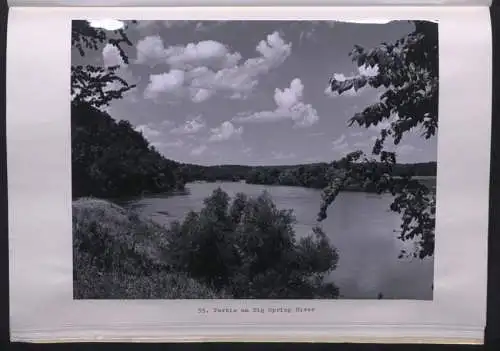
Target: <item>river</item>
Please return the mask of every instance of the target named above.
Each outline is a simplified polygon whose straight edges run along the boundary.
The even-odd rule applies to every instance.
[[[346,299],[375,298],[381,293],[384,299],[409,299],[432,300],[433,259],[398,259],[398,255],[403,246],[411,247],[412,243],[404,243],[397,238],[396,230],[400,222],[400,217],[388,210],[392,197],[388,195],[380,195],[357,192],[342,192],[328,211],[328,218],[322,222],[323,229],[339,252],[339,261],[337,269],[327,278],[339,286],[341,297]],[[215,183],[187,183],[187,194],[146,197],[127,202],[125,206],[137,208],[141,213],[151,216],[158,223],[167,224],[173,220],[181,220],[189,210],[200,210],[206,197],[210,196],[214,189],[220,187],[232,197],[240,191],[250,196],[257,196],[264,190],[268,191],[278,208],[293,209],[297,220],[295,228],[298,237],[307,235],[315,224],[321,199],[321,190],[296,187],[259,185],[231,182],[219,182]]]

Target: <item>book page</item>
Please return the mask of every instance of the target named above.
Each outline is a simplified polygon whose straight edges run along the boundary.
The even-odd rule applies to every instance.
[[[488,7],[279,7],[99,8],[11,8],[9,19],[7,62],[7,112],[11,336],[13,341],[286,341],[482,343],[485,320],[491,104],[491,37]]]

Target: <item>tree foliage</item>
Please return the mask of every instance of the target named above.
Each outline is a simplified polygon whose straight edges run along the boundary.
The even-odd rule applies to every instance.
[[[152,147],[140,132],[134,130],[131,124],[127,121],[116,122],[106,113],[84,103],[79,103],[72,102],[72,157],[73,197],[79,197],[84,196],[113,197],[139,195],[146,193],[160,193],[184,188],[184,182],[179,168],[179,164],[174,161],[166,159]]]
[[[297,186],[320,189],[327,187],[332,179],[343,175],[344,170],[340,167],[338,162],[334,162],[330,164],[324,163],[279,167],[265,166],[255,167],[249,171],[245,179],[247,183],[258,184]],[[389,171],[391,176],[396,177],[404,177],[409,175],[431,177],[429,184],[431,183],[436,173],[436,164],[432,162],[427,163],[413,164],[394,164]],[[344,184],[340,191],[350,191],[377,192],[375,184],[367,179],[349,177]],[[375,162],[367,164],[357,164],[353,166],[359,173],[376,171],[381,172],[386,169],[385,163]],[[432,187],[432,183],[427,185]]]
[[[354,63],[359,67],[378,67],[378,75],[369,77],[361,75],[342,81],[331,78],[329,83],[332,91],[342,94],[350,89],[359,90],[367,85],[374,88],[385,87],[385,91],[380,97],[380,101],[367,107],[362,111],[357,113],[350,119],[349,123],[365,127],[375,126],[385,120],[392,120],[390,126],[381,130],[380,136],[374,147],[373,154],[379,154],[387,137],[393,137],[395,144],[399,144],[405,133],[419,126],[425,139],[435,135],[438,124],[438,88],[439,84],[438,45],[438,38],[437,23],[416,21],[414,31],[392,44],[384,43],[370,50],[366,50],[360,46],[356,46],[350,55]]]
[[[204,202],[204,208],[199,212],[190,212],[182,223],[173,223],[169,236],[169,247],[172,260],[171,264],[177,271],[184,272],[208,285],[231,294],[235,298],[337,298],[338,290],[333,284],[324,282],[325,276],[335,268],[338,258],[336,249],[331,246],[324,232],[318,227],[313,229],[312,235],[297,240],[293,227],[295,220],[291,210],[278,210],[270,197],[266,192],[256,198],[250,198],[243,194],[237,194],[232,202],[227,194],[219,188]]]
[[[73,65],[71,69],[71,87],[72,101],[80,103],[86,102],[97,108],[109,105],[112,100],[122,98],[124,94],[135,87],[135,85],[131,85],[117,74],[119,66],[114,66],[105,68],[91,65]],[[92,27],[88,21],[84,20],[75,20],[72,24],[72,46],[78,51],[81,56],[85,56],[87,50],[97,51],[102,44],[109,44],[116,48],[125,65],[129,63],[128,57],[125,52],[123,45],[132,45],[128,37],[124,28],[113,31],[107,31],[103,29]]]
[[[368,181],[374,183],[379,191],[383,189],[389,190],[395,197],[390,209],[401,214],[400,239],[405,240],[416,240],[419,245],[411,255],[422,258],[434,255],[434,235],[436,206],[435,193],[419,182],[409,176],[398,178],[391,176],[391,170],[396,162],[396,153],[384,151],[384,145],[387,139],[392,138],[395,145],[400,143],[404,135],[416,128],[420,128],[422,137],[429,139],[435,135],[438,127],[438,82],[439,76],[438,53],[438,38],[437,23],[416,21],[412,32],[391,44],[383,43],[369,51],[357,45],[350,55],[354,63],[359,67],[378,67],[378,74],[370,77],[360,75],[341,81],[331,77],[329,83],[332,91],[341,95],[351,89],[358,90],[368,85],[373,88],[384,88],[380,101],[367,107],[362,111],[357,113],[349,120],[349,124],[367,128],[389,120],[389,127],[381,129],[380,135],[374,143],[371,159],[367,157],[361,152],[355,152],[348,155],[339,162],[332,165],[339,170],[323,193],[323,199],[319,215],[320,220],[326,219],[327,209],[334,201],[339,192],[350,180],[354,179],[359,182]],[[371,171],[369,165],[376,164],[375,157],[385,166],[385,170]],[[357,164],[361,162],[368,166],[360,173]]]

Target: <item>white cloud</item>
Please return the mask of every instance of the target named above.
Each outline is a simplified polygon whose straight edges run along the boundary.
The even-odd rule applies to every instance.
[[[171,133],[176,134],[193,134],[197,133],[207,126],[206,125],[205,123],[202,119],[201,115],[193,119],[189,120],[186,121],[183,125],[178,127],[171,130]]]
[[[337,73],[333,74],[333,78],[338,81],[342,82],[346,80],[351,79],[357,76],[372,77],[377,76],[379,72],[378,66],[370,67],[366,65],[358,67],[358,74],[354,76],[346,76],[342,73]],[[342,93],[341,96],[352,97],[360,96],[362,94],[367,90],[372,88],[367,84],[362,88],[355,91],[354,87]],[[340,95],[336,92],[332,91],[331,87],[329,84],[325,89],[324,94],[330,97],[337,97]]]
[[[211,40],[197,42],[195,43],[190,43],[185,46],[172,46],[166,50],[168,55],[167,62],[173,67],[186,69],[190,69],[201,66],[211,67],[215,69],[228,68],[233,67],[238,63],[242,56],[237,52],[232,54],[225,45],[219,42]]]
[[[136,58],[136,63],[141,64],[149,64],[150,66],[154,66],[162,63],[166,63],[167,54],[164,46],[163,41],[160,36],[147,36],[136,44],[137,57]]]
[[[241,60],[241,54],[237,52],[232,53],[227,46],[219,42],[212,40],[207,40],[194,43],[189,43],[185,45],[177,45],[165,47],[163,41],[159,35],[148,36],[138,42],[136,46],[137,54],[136,62],[140,64],[147,64],[153,66],[159,64],[168,64],[173,68],[183,69],[187,70],[202,66],[206,66],[215,69],[232,68]]]
[[[149,140],[150,139],[160,136],[161,133],[157,130],[151,128],[150,126],[146,125],[140,125],[135,128],[135,131],[140,132]]]
[[[183,84],[187,89],[185,95],[189,97],[195,102],[203,102],[219,92],[227,94],[231,99],[245,99],[257,85],[260,77],[282,64],[291,53],[291,43],[286,43],[278,32],[274,32],[258,43],[256,50],[259,55],[243,61],[240,52],[231,52],[229,48],[220,42],[210,40],[194,43],[190,43],[184,46],[172,46],[165,48],[160,36],[146,37],[137,44],[137,62],[153,65],[160,63],[168,64],[173,69],[181,69],[185,71],[185,80]]]
[[[211,135],[208,141],[215,142],[222,141],[239,138],[243,132],[243,127],[235,128],[233,124],[229,121],[224,121],[219,127],[211,129]]]
[[[214,92],[215,91],[211,90],[201,88],[201,89],[196,88],[192,88],[190,89],[191,93],[191,99],[193,102],[198,103],[208,100],[209,98],[213,96]]]
[[[144,92],[144,98],[154,99],[163,93],[168,93],[179,92],[183,85],[185,79],[185,75],[184,71],[178,70],[172,70],[167,73],[165,73],[150,75],[150,81]]]
[[[112,19],[100,19],[98,20],[92,20],[88,21],[91,27],[95,28],[99,28],[112,31],[117,30],[124,28],[125,24],[123,21],[116,20]]]
[[[274,99],[276,104],[279,108],[290,109],[295,105],[302,99],[304,87],[300,79],[296,78],[291,81],[290,87],[282,90],[278,89],[275,89],[275,94]]]
[[[122,67],[126,66],[123,60],[117,47],[114,45],[107,43],[109,44],[105,45],[102,51],[103,62],[105,67],[109,67],[118,66]]]
[[[293,120],[296,127],[308,127],[316,123],[319,119],[317,112],[310,104],[305,104],[302,102],[304,86],[299,78],[295,78],[291,82],[289,87],[282,90],[278,89],[275,89],[274,98],[276,109],[271,111],[263,111],[244,116],[237,116],[232,120],[240,122],[270,122],[284,120]]]
[[[207,146],[205,145],[200,145],[200,146],[195,148],[190,152],[191,154],[196,156],[200,155],[206,151],[207,150]]]
[[[261,55],[260,56],[248,59],[241,64],[215,71],[205,66],[196,68],[190,73],[194,76],[190,86],[207,89],[230,93],[230,97],[234,99],[245,99],[258,83],[259,77],[282,64],[291,53],[291,43],[286,44],[277,31],[266,37],[266,40],[260,41],[255,50]]]

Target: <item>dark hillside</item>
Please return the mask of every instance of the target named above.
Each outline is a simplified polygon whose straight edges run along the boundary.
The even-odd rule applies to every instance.
[[[73,104],[71,113],[72,133],[72,171],[73,197],[89,196],[102,197],[111,197],[139,195],[145,193],[158,193],[183,188],[184,182],[179,172],[179,163],[166,159],[151,146],[141,133],[134,130],[132,125],[127,121],[121,121],[117,122],[108,114],[85,103]]]

